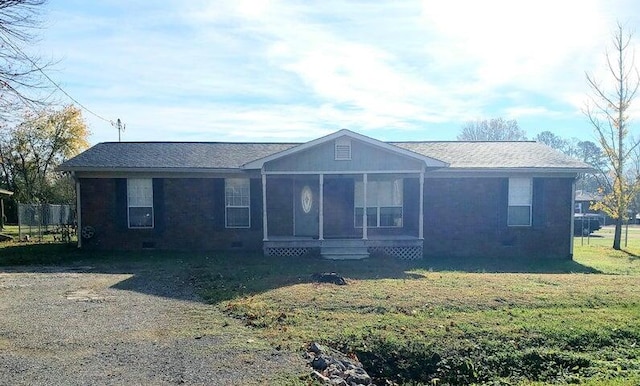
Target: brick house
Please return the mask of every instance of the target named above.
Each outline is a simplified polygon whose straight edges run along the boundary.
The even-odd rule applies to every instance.
[[[347,130],[340,131],[305,143],[137,142],[100,143],[60,166],[59,170],[75,176],[78,204],[79,247],[97,249],[137,249],[262,250],[266,256],[281,255],[296,256],[315,251],[328,258],[363,258],[375,253],[407,258],[427,256],[531,256],[567,258],[572,256],[572,241],[574,182],[578,174],[590,171],[590,167],[537,142],[384,142]]]

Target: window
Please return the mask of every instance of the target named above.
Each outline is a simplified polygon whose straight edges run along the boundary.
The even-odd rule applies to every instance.
[[[403,227],[403,179],[382,179],[368,181],[367,186],[366,214],[367,222],[367,227]],[[361,181],[356,181],[355,186],[355,200],[354,223],[356,227],[363,227],[364,202],[364,183]]]
[[[225,179],[225,226],[228,228],[250,228],[250,180],[241,178],[231,178],[229,179]]]
[[[339,138],[335,140],[335,160],[351,160],[351,140],[348,138]]]
[[[509,181],[508,204],[508,226],[531,226],[532,188],[532,178],[510,178]]]
[[[129,228],[153,228],[154,224],[153,199],[153,186],[152,179],[127,179],[128,220]]]

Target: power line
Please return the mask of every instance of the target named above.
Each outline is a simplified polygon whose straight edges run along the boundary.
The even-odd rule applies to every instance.
[[[28,61],[33,65],[35,69],[39,72],[52,84],[60,91],[81,108],[89,113],[94,116],[118,128],[119,134],[120,138],[120,119],[117,120],[117,123],[112,120],[107,119],[88,108],[73,97],[67,92],[47,74],[44,71],[44,70],[27,55],[17,46],[6,40],[5,42],[24,57]]]

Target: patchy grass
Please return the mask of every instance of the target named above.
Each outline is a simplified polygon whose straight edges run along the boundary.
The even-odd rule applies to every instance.
[[[372,376],[402,383],[427,384],[534,384],[581,383],[591,385],[633,385],[640,379],[640,289],[640,261],[629,253],[612,251],[592,238],[589,246],[576,247],[576,261],[532,260],[512,260],[500,264],[492,259],[453,259],[407,263],[373,258],[366,262],[328,262],[311,259],[270,259],[252,266],[251,260],[241,263],[242,272],[224,272],[229,268],[223,265],[202,282],[202,292],[206,299],[253,328],[275,346],[302,350],[309,341],[318,341],[358,356]],[[349,286],[312,283],[308,278],[312,272],[334,271],[348,277]]]
[[[606,228],[583,244],[576,237],[575,260],[503,259],[427,259],[417,262],[403,262],[390,259],[370,259],[366,261],[328,261],[311,258],[265,258],[260,255],[207,253],[152,252],[88,254],[58,245],[31,245],[7,246],[0,250],[0,264],[53,264],[64,263],[136,267],[136,275],[154,275],[163,280],[180,280],[196,287],[204,300],[212,305],[200,307],[185,317],[185,330],[201,323],[198,332],[214,334],[240,322],[252,328],[258,337],[276,348],[302,350],[309,341],[317,341],[357,355],[372,375],[401,383],[451,385],[482,384],[505,384],[538,385],[573,383],[597,386],[635,385],[640,383],[640,277],[640,230],[631,233],[627,249],[614,252]],[[311,275],[318,272],[336,272],[348,278],[348,286],[312,283]],[[310,384],[310,380],[283,375],[280,384]],[[138,291],[134,276],[129,282],[120,284],[118,288]],[[207,323],[221,309],[230,319]],[[162,293],[162,285],[157,285],[158,296],[172,296]]]

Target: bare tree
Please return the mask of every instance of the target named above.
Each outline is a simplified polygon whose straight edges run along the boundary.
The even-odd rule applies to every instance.
[[[629,135],[629,119],[628,110],[634,100],[640,84],[640,76],[634,62],[634,55],[631,46],[633,34],[625,31],[624,27],[618,23],[617,27],[612,40],[614,50],[612,54],[606,53],[608,68],[609,81],[603,84],[596,80],[594,76],[587,73],[586,79],[591,91],[591,97],[584,111],[595,130],[598,141],[604,152],[609,168],[610,177],[604,180],[607,184],[607,193],[601,202],[597,203],[594,207],[602,210],[615,219],[615,228],[613,248],[619,251],[623,220],[627,217],[630,204],[638,188],[638,175],[630,175],[626,165],[639,143]]]
[[[493,118],[489,120],[486,119],[467,122],[462,128],[461,132],[457,137],[458,140],[473,141],[509,141],[526,140],[526,132],[519,128],[517,121],[513,120],[508,120],[506,121],[502,118]]]
[[[51,63],[43,63],[40,58],[25,53],[24,47],[36,39],[36,32],[40,27],[39,13],[46,0],[0,0],[0,115],[4,115],[20,106],[28,105],[32,107],[42,101],[40,97],[31,93],[36,89],[44,88],[42,69],[46,67]]]

